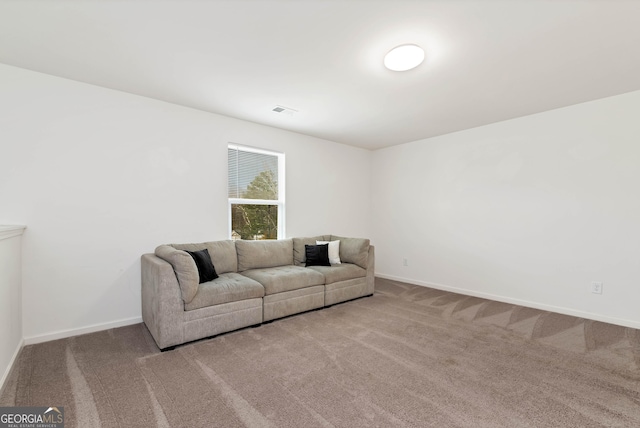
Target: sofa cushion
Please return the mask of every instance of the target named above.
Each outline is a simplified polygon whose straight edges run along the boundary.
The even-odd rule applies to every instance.
[[[370,241],[369,239],[357,238],[348,238],[336,236],[332,236],[330,240],[340,240],[340,258],[343,263],[353,263],[365,269],[367,268],[368,256]]]
[[[293,245],[294,265],[299,266],[305,266],[306,262],[305,245],[315,245],[317,241],[326,241],[330,240],[331,235],[321,235],[314,237],[309,237],[293,238]]]
[[[290,266],[281,266],[243,271],[242,274],[262,284],[265,290],[265,295],[269,295],[287,291],[294,290],[317,285],[323,285],[325,280],[324,276],[320,273],[314,270],[302,267],[289,265]]]
[[[194,298],[189,303],[185,304],[185,310],[192,310],[206,307],[216,305],[255,298],[260,298],[264,296],[264,287],[259,283],[247,277],[237,273],[226,273],[220,275],[217,279],[200,284],[197,292]]]
[[[259,269],[293,264],[293,242],[290,238],[285,240],[269,240],[251,241],[241,240],[235,241],[238,260],[238,272],[242,272],[251,269]]]
[[[176,275],[180,288],[182,300],[186,303],[191,302],[198,290],[199,278],[199,274],[194,260],[186,251],[178,250],[171,246],[167,245],[160,245],[155,250],[155,255],[171,264]]]
[[[321,244],[317,245],[305,245],[306,262],[305,267],[315,266],[330,266],[329,255],[329,251],[328,244]]]
[[[309,268],[322,274],[325,278],[325,284],[332,284],[337,282],[359,278],[366,277],[366,270],[354,264],[348,263],[344,263],[339,265],[325,266],[313,266]]]
[[[230,240],[223,240],[221,241],[217,241],[189,244],[171,244],[171,246],[179,250],[196,251],[207,249],[218,274],[230,272],[237,272],[237,260],[236,247],[234,241]]]
[[[199,283],[202,283],[214,280],[219,277],[211,260],[208,250],[206,248],[199,251],[186,251],[194,259],[199,275]]]
[[[329,258],[330,264],[340,264],[341,262],[339,254],[340,241],[338,239],[334,241],[316,241],[316,245],[328,244]]]

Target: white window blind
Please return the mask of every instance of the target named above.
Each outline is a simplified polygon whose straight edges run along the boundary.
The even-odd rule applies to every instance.
[[[278,200],[278,156],[276,155],[242,149],[237,146],[230,146],[228,149],[228,185],[230,198],[274,200]]]

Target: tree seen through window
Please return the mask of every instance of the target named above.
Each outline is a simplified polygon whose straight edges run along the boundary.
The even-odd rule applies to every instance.
[[[278,225],[278,205],[250,204],[232,204],[232,222],[233,236],[237,239],[251,240],[258,239],[277,239]],[[276,200],[278,187],[277,178],[272,170],[266,170],[257,175],[242,194],[242,199]]]

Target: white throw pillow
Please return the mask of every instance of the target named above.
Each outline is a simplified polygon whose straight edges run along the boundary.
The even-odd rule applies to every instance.
[[[316,245],[328,244],[328,248],[329,260],[331,264],[342,264],[339,255],[339,248],[340,240],[334,241],[316,241]]]

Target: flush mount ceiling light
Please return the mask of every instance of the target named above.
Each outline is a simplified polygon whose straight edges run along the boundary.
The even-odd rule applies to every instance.
[[[423,49],[419,46],[412,44],[404,44],[396,47],[386,54],[384,61],[384,66],[393,71],[406,71],[415,68],[423,62],[425,54]]]

